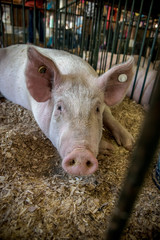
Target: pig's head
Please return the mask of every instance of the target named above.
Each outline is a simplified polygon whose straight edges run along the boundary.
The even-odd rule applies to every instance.
[[[90,77],[79,69],[77,73],[64,75],[56,63],[50,58],[43,55],[33,47],[28,47],[28,57],[26,69],[26,85],[31,96],[32,106],[32,110],[35,118],[41,129],[57,149],[62,159],[62,166],[65,171],[72,175],[89,175],[95,172],[98,167],[98,162],[96,158],[99,151],[99,145],[102,137],[103,117],[103,113],[105,105],[112,106],[122,101],[130,84],[132,77],[132,69],[133,61],[132,57],[128,62],[116,66],[99,77],[96,74],[86,62],[83,63],[86,69],[90,68],[89,72],[92,73]],[[81,64],[82,66],[82,60],[80,60]]]

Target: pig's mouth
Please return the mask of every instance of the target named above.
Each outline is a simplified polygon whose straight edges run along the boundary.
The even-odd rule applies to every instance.
[[[63,159],[62,164],[63,169],[69,174],[77,176],[85,176],[93,174],[98,168],[98,161],[95,157],[93,153],[89,150],[85,148],[79,147],[80,148],[76,148],[72,151]]]

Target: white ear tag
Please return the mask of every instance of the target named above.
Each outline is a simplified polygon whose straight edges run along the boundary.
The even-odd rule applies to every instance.
[[[118,77],[118,81],[123,83],[124,82],[128,81],[127,80],[127,75],[125,74],[120,74]]]

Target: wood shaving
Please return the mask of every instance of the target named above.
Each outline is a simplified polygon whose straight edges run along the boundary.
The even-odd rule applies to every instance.
[[[98,158],[99,162],[99,168],[97,172],[91,176],[87,177],[73,177],[66,174],[61,167],[61,160],[56,150],[48,139],[46,138],[37,125],[30,112],[4,99],[0,99],[0,205],[0,239],[27,239],[50,239],[54,240],[65,239],[63,240],[72,239],[95,240],[103,239],[106,228],[108,226],[111,214],[117,200],[130,160],[130,152],[117,145],[114,139],[106,129],[103,134],[115,148],[112,154],[108,155],[99,154]],[[153,168],[156,162],[156,157],[147,176],[143,187],[137,201],[127,227],[122,238],[124,240],[155,239],[160,239],[160,193],[152,181],[152,174]],[[141,106],[127,98],[119,105],[112,109],[113,114],[129,131],[136,139],[140,131],[145,114],[145,112]]]

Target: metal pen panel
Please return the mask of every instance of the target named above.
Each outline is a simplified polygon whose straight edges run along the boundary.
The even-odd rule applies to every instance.
[[[140,64],[142,53],[145,41],[147,31],[149,23],[149,21],[150,17],[153,4],[154,0],[152,0],[151,3],[147,19],[147,21],[145,29],[143,36],[143,39],[141,47],[139,56],[137,66],[136,72],[135,74],[133,86],[131,94],[131,98],[133,98],[134,91],[137,77]]]

